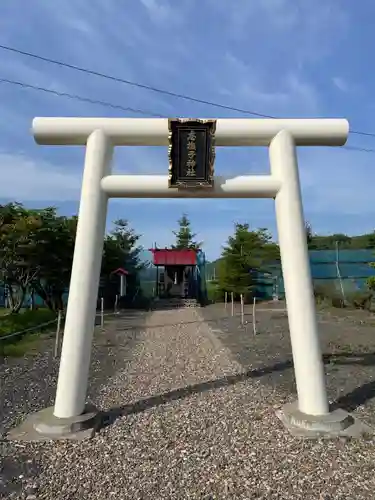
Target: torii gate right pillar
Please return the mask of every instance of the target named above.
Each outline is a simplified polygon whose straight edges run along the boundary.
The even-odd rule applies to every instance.
[[[275,208],[281,261],[283,272],[290,335],[298,400],[293,403],[286,404],[282,409],[275,413],[293,435],[305,437],[335,437],[339,435],[361,436],[369,428],[340,408],[329,413],[329,408],[319,336],[313,287],[310,269],[298,167],[296,147],[293,137],[287,130],[282,130],[272,139],[269,148],[271,175],[280,181],[280,188],[275,197]]]
[[[278,133],[272,141],[269,148],[271,175],[281,180],[281,186],[275,198],[275,208],[281,261],[282,265],[289,324],[299,405],[299,411],[309,415],[323,415],[329,412],[319,340],[313,289],[306,240],[296,149],[292,135],[285,130]]]

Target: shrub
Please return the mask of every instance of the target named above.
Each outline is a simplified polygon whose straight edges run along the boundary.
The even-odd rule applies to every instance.
[[[375,292],[375,276],[370,276],[372,277],[367,278],[366,283],[367,286],[369,290]]]
[[[341,308],[345,307],[345,303],[341,294],[336,288],[333,284],[314,284],[314,295],[317,303],[322,305],[326,304],[337,308]]]
[[[357,291],[348,295],[347,298],[349,304],[358,309],[362,309],[369,310],[371,309],[372,300],[373,296],[373,292],[369,291]]]
[[[223,293],[215,282],[207,282],[207,295],[208,301],[212,303],[216,302],[220,302],[223,301]]]

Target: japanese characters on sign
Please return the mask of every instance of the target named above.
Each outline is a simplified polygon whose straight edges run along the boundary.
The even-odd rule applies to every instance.
[[[182,119],[169,119],[169,187],[192,188],[212,187],[213,183],[215,152],[215,138],[216,120]]]
[[[188,158],[186,164],[186,175],[190,177],[195,177],[196,175],[196,134],[194,130],[191,130],[188,135],[187,140],[188,140],[187,145],[187,152]]]

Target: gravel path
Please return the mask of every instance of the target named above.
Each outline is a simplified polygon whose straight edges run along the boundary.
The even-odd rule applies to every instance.
[[[122,500],[253,499],[372,499],[375,483],[373,468],[375,457],[374,440],[300,441],[287,433],[275,416],[275,409],[293,397],[276,383],[264,382],[269,373],[285,373],[277,366],[261,370],[261,360],[254,364],[238,354],[244,350],[237,347],[233,336],[225,342],[231,329],[225,335],[215,322],[203,321],[199,311],[190,309],[165,312],[155,312],[147,317],[147,328],[129,330],[120,319],[113,322],[105,334],[96,336],[93,358],[91,401],[108,411],[108,421],[112,423],[89,441],[79,443],[67,442],[30,444],[1,442],[4,483],[0,498],[64,500],[113,498]],[[34,392],[38,402],[33,404],[33,392],[20,405],[18,396],[12,397],[15,410],[42,407],[50,400]],[[6,428],[15,421],[8,405],[5,409]],[[43,374],[39,389],[53,385]],[[10,394],[8,383],[13,380],[14,388],[19,377],[6,379],[6,394]],[[40,358],[51,363],[48,352]],[[21,366],[19,375],[25,380],[25,374]],[[4,374],[4,366],[0,366],[0,374]],[[254,344],[250,350],[257,351]]]
[[[319,311],[318,323],[322,346],[328,392],[333,407],[338,406],[355,414],[375,429],[375,315],[371,315],[365,311],[353,310],[328,309]],[[278,392],[286,397],[295,391],[295,383],[287,316],[284,309],[285,305],[281,302],[276,305],[281,311],[275,310],[275,304],[260,305],[256,314],[258,334],[254,339],[252,327],[252,314],[245,316],[248,323],[245,328],[240,325],[239,308],[237,304],[237,317],[223,316],[223,305],[216,305],[202,310],[202,314],[211,325],[216,324],[216,336],[229,350],[234,358],[245,369],[263,369],[262,383],[272,388],[277,388]]]

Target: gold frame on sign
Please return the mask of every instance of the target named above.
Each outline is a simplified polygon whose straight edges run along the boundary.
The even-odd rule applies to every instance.
[[[215,137],[217,120],[215,119],[180,118],[169,118],[168,121],[168,162],[169,166],[168,171],[168,184],[169,188],[182,188],[186,189],[207,188],[212,188],[214,185],[214,166],[216,153],[215,150]],[[210,140],[210,145],[208,169],[208,181],[201,181],[191,182],[181,181],[173,182],[173,172],[174,168],[173,161],[173,137],[172,124],[179,123],[183,124],[196,123],[211,125],[208,128]]]

